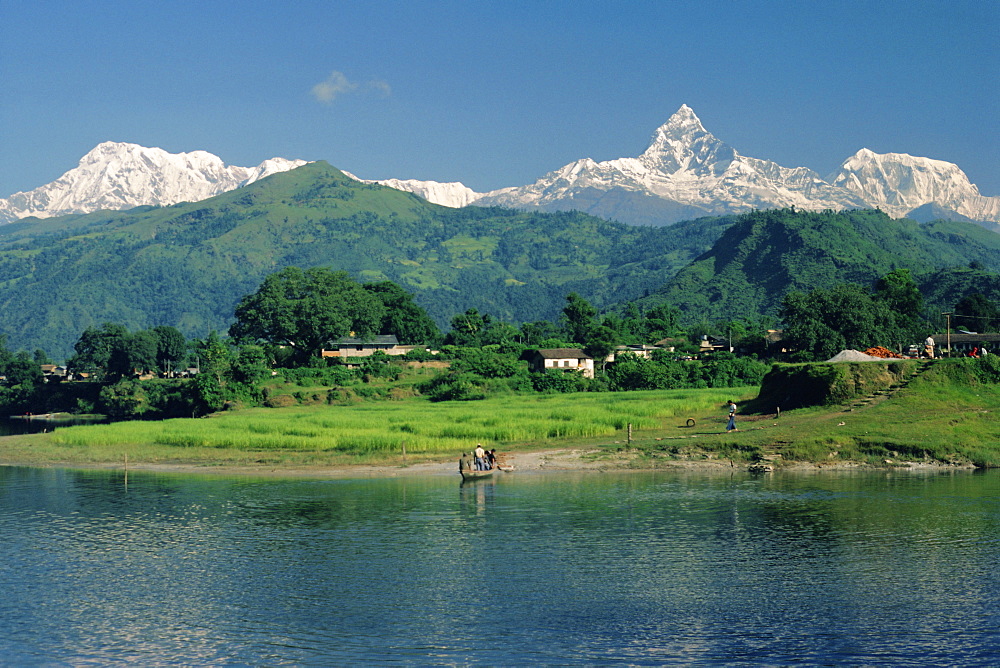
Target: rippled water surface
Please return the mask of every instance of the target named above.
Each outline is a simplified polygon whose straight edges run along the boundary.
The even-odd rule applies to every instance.
[[[1000,660],[1000,472],[730,475],[660,473],[511,475],[462,487],[451,476],[326,481],[129,474],[127,485],[122,473],[0,467],[0,664],[343,665],[361,663],[472,665],[575,664],[737,664],[996,665]]]

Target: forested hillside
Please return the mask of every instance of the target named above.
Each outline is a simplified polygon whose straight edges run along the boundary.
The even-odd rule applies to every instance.
[[[784,209],[752,212],[738,217],[709,251],[684,268],[655,293],[639,302],[646,306],[663,303],[677,307],[689,319],[719,320],[745,317],[749,314],[777,315],[784,295],[790,291],[804,292],[852,282],[869,288],[878,278],[896,269],[909,268],[931,308],[950,308],[969,292],[980,292],[994,299],[1000,298],[996,273],[1000,270],[1000,235],[973,224],[941,221],[922,225],[910,220],[896,220],[877,210],[833,212],[807,212]]]
[[[112,321],[136,330],[172,324],[189,337],[203,337],[210,330],[226,331],[238,299],[256,289],[265,276],[288,266],[324,266],[347,271],[360,281],[392,280],[411,292],[442,327],[456,314],[473,307],[509,322],[557,319],[567,294],[575,291],[599,307],[642,296],[656,289],[689,261],[709,248],[733,219],[708,219],[661,229],[628,226],[577,213],[526,213],[497,208],[448,209],[391,188],[359,183],[325,163],[314,163],[208,200],[165,207],[18,222],[0,227],[0,328],[12,348],[42,349],[61,359],[86,327]]]
[[[0,330],[12,349],[42,349],[57,359],[65,358],[84,329],[112,321],[133,330],[170,324],[190,338],[229,329],[238,300],[257,289],[264,277],[288,266],[344,269],[360,282],[392,281],[411,293],[444,330],[453,316],[472,308],[507,322],[558,321],[568,293],[575,292],[602,311],[636,299],[642,309],[665,303],[679,308],[686,323],[776,315],[783,295],[851,282],[867,286],[893,269],[908,268],[926,295],[928,305],[948,307],[970,292],[1000,299],[1000,235],[968,223],[895,221],[879,211],[815,212],[776,210],[684,222],[664,228],[627,226],[576,212],[546,213],[472,207],[454,209],[433,205],[409,193],[354,181],[326,163],[313,163],[208,200],[165,207],[18,222],[0,226]]]

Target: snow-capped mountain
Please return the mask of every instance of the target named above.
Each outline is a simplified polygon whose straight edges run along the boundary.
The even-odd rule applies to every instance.
[[[965,218],[981,221],[1000,221],[1000,197],[984,197],[958,166],[948,162],[896,153],[878,154],[863,148],[843,163],[840,169],[827,178],[829,182],[854,192],[870,206],[877,207],[895,217],[902,217],[919,208],[930,204],[956,213]]]
[[[252,168],[225,165],[219,157],[204,151],[172,154],[158,148],[148,148],[129,143],[103,142],[84,156],[77,167],[67,172],[55,181],[29,192],[19,192],[0,202],[0,222],[8,222],[29,216],[44,218],[74,213],[86,213],[102,209],[116,210],[145,205],[169,205],[184,201],[198,201],[234,189],[270,175],[304,165],[306,161],[271,158]]]
[[[459,208],[471,204],[483,196],[459,182],[440,182],[430,181],[390,179],[376,180],[362,179],[347,171],[341,170],[346,175],[363,183],[384,185],[399,190],[413,193],[426,200],[436,204],[454,208]]]
[[[845,189],[833,187],[814,172],[805,168],[785,168],[773,162],[744,156],[706,131],[693,111],[685,105],[655,132],[647,150],[637,158],[622,158],[601,162],[583,159],[548,174],[531,185],[487,193],[476,203],[512,206],[537,206],[543,208],[563,208],[580,194],[618,192],[619,201],[626,192],[645,196],[652,195],[703,215],[738,212],[751,209],[796,206],[804,208],[839,209],[865,206],[861,199]]]
[[[690,107],[683,105],[666,123],[655,131],[647,151],[637,157],[598,162],[585,157],[543,176],[533,184],[477,194],[460,183],[440,184],[423,181],[382,180],[377,183],[413,192],[433,202],[448,206],[491,205],[552,210],[576,209],[630,223],[661,225],[699,216],[742,212],[750,209],[794,206],[809,210],[877,207],[898,218],[920,208],[955,213],[955,218],[1000,222],[1000,197],[983,197],[956,164],[895,153],[877,154],[865,149],[845,161],[839,170],[825,180],[807,167],[787,168],[767,160],[744,156],[708,132]],[[452,192],[462,192],[462,199],[452,199]],[[448,189],[438,192],[435,187],[447,185]]]
[[[479,193],[458,182],[352,178],[411,192],[431,202],[454,208],[472,204],[555,210],[577,209],[602,217],[635,224],[663,225],[700,216],[736,213],[759,208],[794,207],[810,210],[878,207],[893,216],[938,217],[1000,223],[1000,197],[983,197],[960,168],[952,163],[898,153],[877,154],[865,148],[849,158],[827,180],[805,167],[788,168],[767,160],[744,156],[706,130],[691,108],[684,105],[654,132],[648,148],[639,156],[597,162],[586,157],[545,175],[532,184]],[[80,160],[79,166],[48,185],[0,201],[0,224],[28,216],[46,217],[74,213],[201,200],[247,184],[271,174],[302,166],[305,161],[274,158],[252,168],[225,166],[219,157],[203,151],[174,154],[133,144],[108,142],[99,145]]]

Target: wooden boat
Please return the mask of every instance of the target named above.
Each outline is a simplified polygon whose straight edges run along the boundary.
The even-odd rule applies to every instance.
[[[488,470],[460,470],[463,480],[463,482],[473,480],[477,480],[491,477],[497,469],[496,468]]]

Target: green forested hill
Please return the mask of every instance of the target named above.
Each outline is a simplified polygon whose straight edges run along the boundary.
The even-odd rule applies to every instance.
[[[164,324],[176,326],[189,337],[204,337],[210,329],[227,330],[238,299],[256,289],[265,276],[287,266],[326,266],[347,271],[360,281],[392,280],[416,295],[417,299],[442,326],[454,315],[472,307],[513,322],[557,318],[568,292],[575,291],[599,306],[642,296],[662,285],[680,268],[710,247],[732,219],[710,219],[659,229],[628,226],[577,213],[527,213],[495,208],[454,209],[433,205],[409,193],[354,181],[326,163],[313,163],[208,200],[160,208],[143,207],[125,212],[106,212],[0,226],[0,332],[7,335],[10,348],[43,349],[57,357],[64,357],[85,327],[111,321],[136,329]]]
[[[808,212],[789,210],[754,211],[738,217],[711,249],[680,272],[642,303],[669,303],[677,307],[690,318],[727,319],[764,314],[777,315],[783,295],[790,291],[805,291],[853,282],[867,287],[895,268],[909,268],[931,305],[950,306],[971,290],[988,294],[1000,268],[1000,235],[973,224],[942,221],[921,225],[913,221],[892,219],[880,211]],[[974,273],[979,280],[969,281],[969,263],[977,263],[983,269]]]
[[[895,268],[910,268],[931,302],[952,305],[970,291],[1000,299],[1000,235],[972,224],[943,222],[922,225],[871,211],[814,213],[780,210],[690,221],[663,228],[627,226],[575,212],[545,213],[471,207],[455,209],[433,205],[407,192],[356,182],[326,163],[313,163],[208,200],[165,207],[26,221],[0,226],[0,330],[11,348],[40,349],[61,360],[86,327],[112,321],[134,329],[173,325],[189,337],[203,337],[211,330],[227,331],[238,299],[256,290],[265,276],[290,265],[345,270],[361,282],[392,280],[410,292],[443,328],[454,315],[473,307],[509,322],[557,320],[568,293],[576,292],[602,310],[634,299],[647,306],[665,302],[681,307],[688,322],[774,314],[787,290],[807,291],[846,282],[867,285]]]

